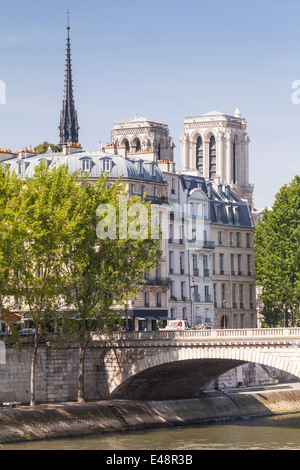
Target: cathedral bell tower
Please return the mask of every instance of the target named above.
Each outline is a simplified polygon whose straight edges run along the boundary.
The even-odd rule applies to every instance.
[[[193,173],[203,177],[207,180],[220,182],[220,184],[229,185],[237,196],[252,203],[253,193],[253,187],[249,182],[249,144],[250,140],[246,128],[246,122],[237,107],[233,117],[228,115],[215,111],[200,116],[192,117],[187,117],[184,122],[184,129],[181,135],[181,169],[183,172]]]
[[[71,142],[74,144],[78,144],[78,131],[79,129],[77,117],[77,112],[75,108],[75,104],[73,94],[72,72],[71,61],[70,33],[69,18],[69,10],[68,12],[67,41],[66,58],[65,75],[64,96],[60,120],[59,130],[60,134],[60,139],[59,143],[61,146],[66,145]]]

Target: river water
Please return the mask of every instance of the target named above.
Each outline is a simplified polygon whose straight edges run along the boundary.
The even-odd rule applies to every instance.
[[[1,450],[109,450],[167,450],[172,451],[219,450],[300,450],[300,413],[285,415],[247,418],[235,420],[219,421],[207,423],[196,423],[189,425],[148,430],[113,433],[106,433],[93,436],[64,439],[57,439],[4,445]]]

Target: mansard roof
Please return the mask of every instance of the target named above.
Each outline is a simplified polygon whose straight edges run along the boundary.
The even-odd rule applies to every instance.
[[[19,174],[19,162],[22,166],[22,175],[30,178],[34,176],[35,168],[44,160],[48,161],[49,167],[59,164],[67,164],[71,174],[82,170],[82,160],[86,159],[90,159],[90,169],[89,176],[96,179],[102,174],[107,173],[102,166],[103,160],[111,160],[111,169],[108,174],[109,178],[117,179],[118,178],[142,180],[157,183],[165,183],[163,174],[157,164],[151,161],[142,160],[142,167],[139,163],[141,159],[133,157],[124,158],[120,156],[107,153],[100,151],[89,152],[81,151],[83,152],[73,153],[69,155],[64,155],[60,153],[52,153],[48,152],[41,155],[35,155],[22,159],[18,157],[0,162],[4,165],[9,165],[11,170]]]
[[[253,224],[249,208],[247,202],[237,197],[231,189],[229,185],[224,186],[224,185],[211,182],[206,180],[202,177],[192,175],[182,174],[180,177],[183,190],[188,192],[189,195],[195,188],[200,188],[206,195],[210,204],[210,219],[212,223],[216,224],[233,226],[234,227],[252,227]]]

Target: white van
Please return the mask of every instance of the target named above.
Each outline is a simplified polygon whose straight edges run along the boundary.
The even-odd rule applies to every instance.
[[[159,331],[175,331],[186,330],[190,329],[190,327],[187,320],[184,320],[179,319],[175,320],[169,320],[167,325],[165,328],[161,328]]]

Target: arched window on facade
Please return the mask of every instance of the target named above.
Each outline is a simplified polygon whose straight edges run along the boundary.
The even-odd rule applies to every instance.
[[[216,173],[216,144],[215,137],[213,136],[211,136],[209,144],[209,178],[211,181],[214,177]]]
[[[139,139],[137,139],[136,142],[136,150],[137,152],[141,150],[141,144]]]
[[[129,143],[127,139],[124,141],[124,144],[126,148],[127,153],[129,153],[130,149]]]
[[[196,147],[196,169],[200,171],[200,175],[203,175],[203,144],[202,139],[200,136],[197,138]]]
[[[161,145],[159,142],[157,152],[157,157],[159,161],[161,158]]]
[[[233,183],[236,183],[236,137],[233,142],[232,155],[232,179]]]

